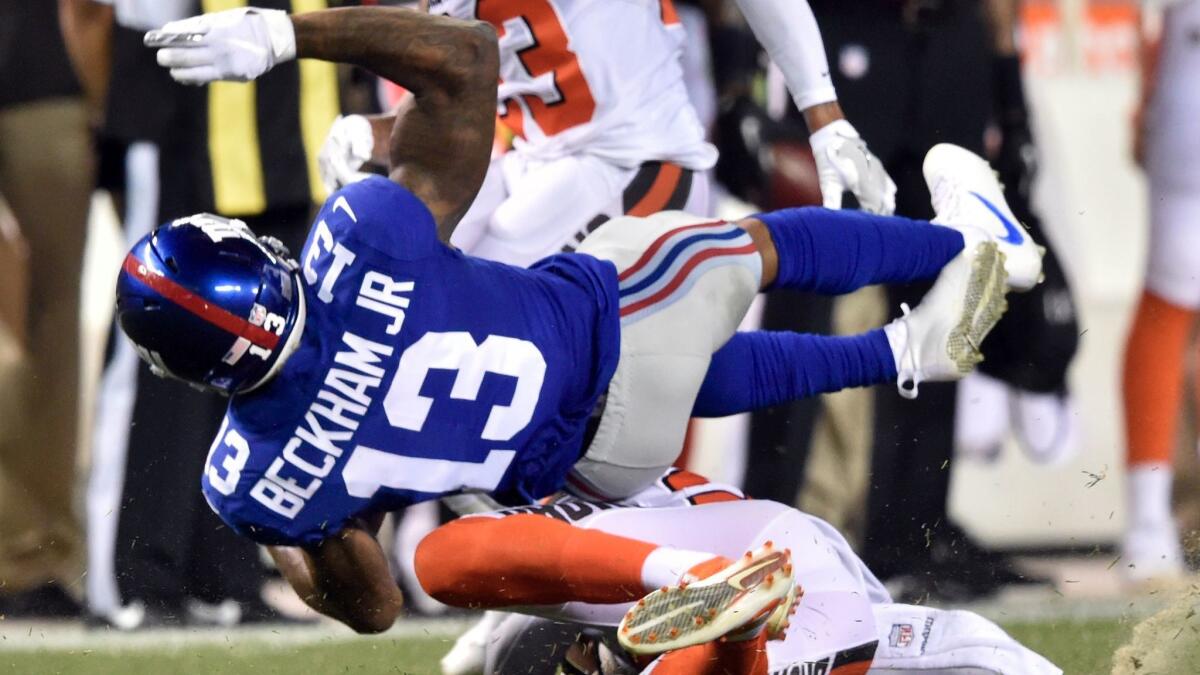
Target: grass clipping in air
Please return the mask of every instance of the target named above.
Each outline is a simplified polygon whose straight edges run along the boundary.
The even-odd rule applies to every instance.
[[[1200,671],[1200,586],[1193,585],[1166,608],[1135,626],[1130,642],[1114,654],[1112,675],[1193,675]]]

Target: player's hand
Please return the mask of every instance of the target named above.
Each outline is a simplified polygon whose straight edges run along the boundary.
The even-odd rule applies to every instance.
[[[360,170],[364,165],[372,159],[375,142],[372,126],[366,117],[359,115],[338,116],[331,127],[318,154],[319,172],[324,186],[329,194],[346,185],[362,180],[372,174]]]
[[[144,45],[158,49],[157,58],[159,65],[168,68],[176,81],[186,84],[199,85],[218,80],[247,81],[257,78],[279,63],[292,59],[296,54],[295,33],[290,19],[284,11],[252,8],[238,8],[188,18],[170,23],[145,35]]]
[[[817,168],[824,208],[841,209],[844,191],[848,191],[855,195],[862,209],[870,213],[888,215],[894,212],[896,187],[878,158],[872,154],[853,126],[847,120],[839,119],[823,126],[810,136],[810,142]]]

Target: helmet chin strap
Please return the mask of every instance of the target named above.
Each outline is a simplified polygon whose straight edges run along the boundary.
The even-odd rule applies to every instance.
[[[300,283],[299,274],[293,276],[298,292],[299,305],[296,319],[285,343],[278,357],[275,362],[266,374],[251,386],[236,393],[247,393],[255,390],[273,378],[299,346],[306,318],[306,303],[303,284]]]

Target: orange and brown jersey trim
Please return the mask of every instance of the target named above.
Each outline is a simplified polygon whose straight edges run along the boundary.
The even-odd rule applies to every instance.
[[[748,498],[744,495],[727,486],[715,483],[700,475],[683,469],[672,468],[660,480],[662,485],[672,492],[687,492],[686,498],[689,503],[695,505],[744,500]]]
[[[681,209],[686,204],[691,188],[695,172],[673,163],[655,161],[644,163],[627,186],[622,196],[624,215],[643,217],[662,211]]]

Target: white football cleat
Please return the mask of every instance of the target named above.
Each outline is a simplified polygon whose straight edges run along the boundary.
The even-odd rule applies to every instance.
[[[1172,520],[1153,525],[1145,524],[1134,524],[1126,531],[1122,544],[1122,559],[1120,563],[1126,582],[1135,585],[1152,585],[1160,583],[1168,584],[1184,579],[1185,569],[1178,528]]]
[[[763,629],[780,634],[786,627],[786,619],[797,596],[789,551],[776,549],[769,541],[759,548],[705,578],[654,591],[640,600],[626,613],[618,627],[618,641],[629,652],[639,655],[651,655],[713,641],[723,637]]]
[[[923,173],[930,191],[936,218],[931,222],[960,230],[966,225],[981,228],[991,236],[1005,256],[1009,287],[1015,290],[1027,291],[1042,281],[1042,259],[1044,248],[1035,243],[1013,214],[1004,197],[1003,189],[991,167],[983,158],[958,146],[943,143],[936,145],[928,151],[923,164]]]
[[[1006,310],[1007,278],[1004,255],[985,233],[968,226],[962,228],[965,244],[963,251],[944,267],[933,286],[914,310],[902,304],[904,315],[883,327],[897,363],[897,383],[900,394],[907,398],[915,398],[922,381],[955,381],[970,373],[983,358],[979,346]]]

